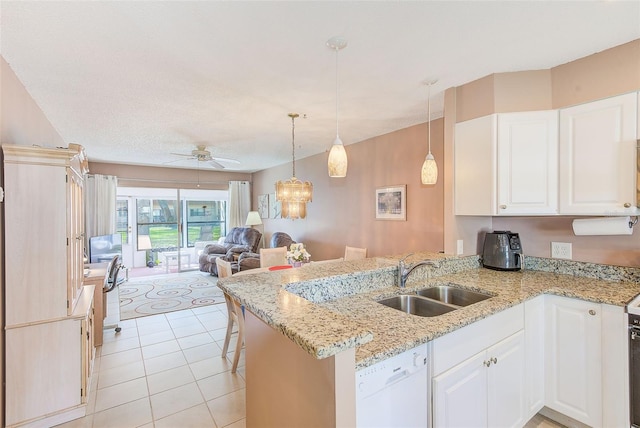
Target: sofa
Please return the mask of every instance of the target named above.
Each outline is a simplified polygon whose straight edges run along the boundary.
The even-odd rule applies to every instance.
[[[245,252],[240,255],[238,259],[238,270],[241,271],[252,269],[260,267],[260,256],[258,252]],[[285,247],[289,248],[291,244],[296,243],[287,233],[281,232],[275,232],[271,237],[270,244],[270,248]]]
[[[262,235],[257,229],[242,227],[234,227],[229,232],[225,238],[224,243],[220,244],[214,243],[206,245],[198,259],[200,271],[209,273],[217,277],[217,269],[215,259],[220,257],[224,260],[232,263],[232,271],[238,272],[238,260],[241,254],[245,252],[256,252]]]

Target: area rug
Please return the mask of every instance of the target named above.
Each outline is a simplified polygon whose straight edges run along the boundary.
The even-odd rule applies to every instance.
[[[189,272],[187,273],[171,274],[129,279],[130,280],[119,285],[120,307],[120,319],[123,320],[170,312],[208,305],[225,303],[223,292],[216,286],[217,278],[208,274],[200,272]]]

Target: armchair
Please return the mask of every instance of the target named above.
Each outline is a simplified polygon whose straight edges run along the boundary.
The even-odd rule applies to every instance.
[[[238,270],[241,271],[258,268],[260,267],[260,254],[255,251],[251,252],[246,252],[240,255],[238,259]],[[276,232],[272,234],[270,242],[270,248],[286,247],[288,250],[291,244],[296,243],[287,233],[281,232]]]
[[[199,265],[200,271],[209,273],[217,277],[217,268],[215,259],[219,257],[226,261],[231,262],[233,271],[238,271],[238,265],[237,261],[242,253],[247,252],[256,252],[262,235],[258,230],[252,228],[238,227],[233,227],[227,235],[223,244],[212,243],[205,246],[199,258]]]

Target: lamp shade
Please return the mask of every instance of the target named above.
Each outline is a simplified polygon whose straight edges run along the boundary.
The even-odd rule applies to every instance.
[[[438,175],[438,168],[435,160],[432,154],[428,153],[422,166],[421,173],[421,180],[422,184],[432,185],[437,183]]]
[[[148,235],[139,235],[138,238],[138,250],[147,250],[152,249],[152,245],[151,243],[150,236]]]
[[[246,223],[247,226],[251,226],[258,225],[262,224],[262,222],[259,214],[258,211],[250,211],[247,216]]]
[[[346,151],[342,142],[338,135],[333,144],[329,154],[328,161],[328,173],[330,177],[341,178],[347,176],[348,161]]]

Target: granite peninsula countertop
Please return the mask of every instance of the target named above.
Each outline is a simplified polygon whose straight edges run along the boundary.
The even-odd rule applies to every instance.
[[[418,253],[406,260],[410,263],[425,259],[439,260],[439,267],[418,267],[410,276],[405,289],[395,286],[398,260],[405,255],[327,263],[312,263],[301,268],[251,274],[221,279],[217,284],[246,307],[251,312],[316,358],[325,358],[350,348],[356,347],[356,369],[363,368],[542,294],[553,294],[624,307],[640,290],[638,269],[614,267],[576,262],[565,263],[550,259],[528,258],[525,271],[503,272],[481,268],[477,256],[459,257],[430,253]],[[377,303],[377,300],[398,294],[411,294],[420,289],[450,283],[461,287],[492,294],[493,298],[438,316],[429,318],[410,315]],[[571,275],[566,272],[579,272],[582,276]]]

